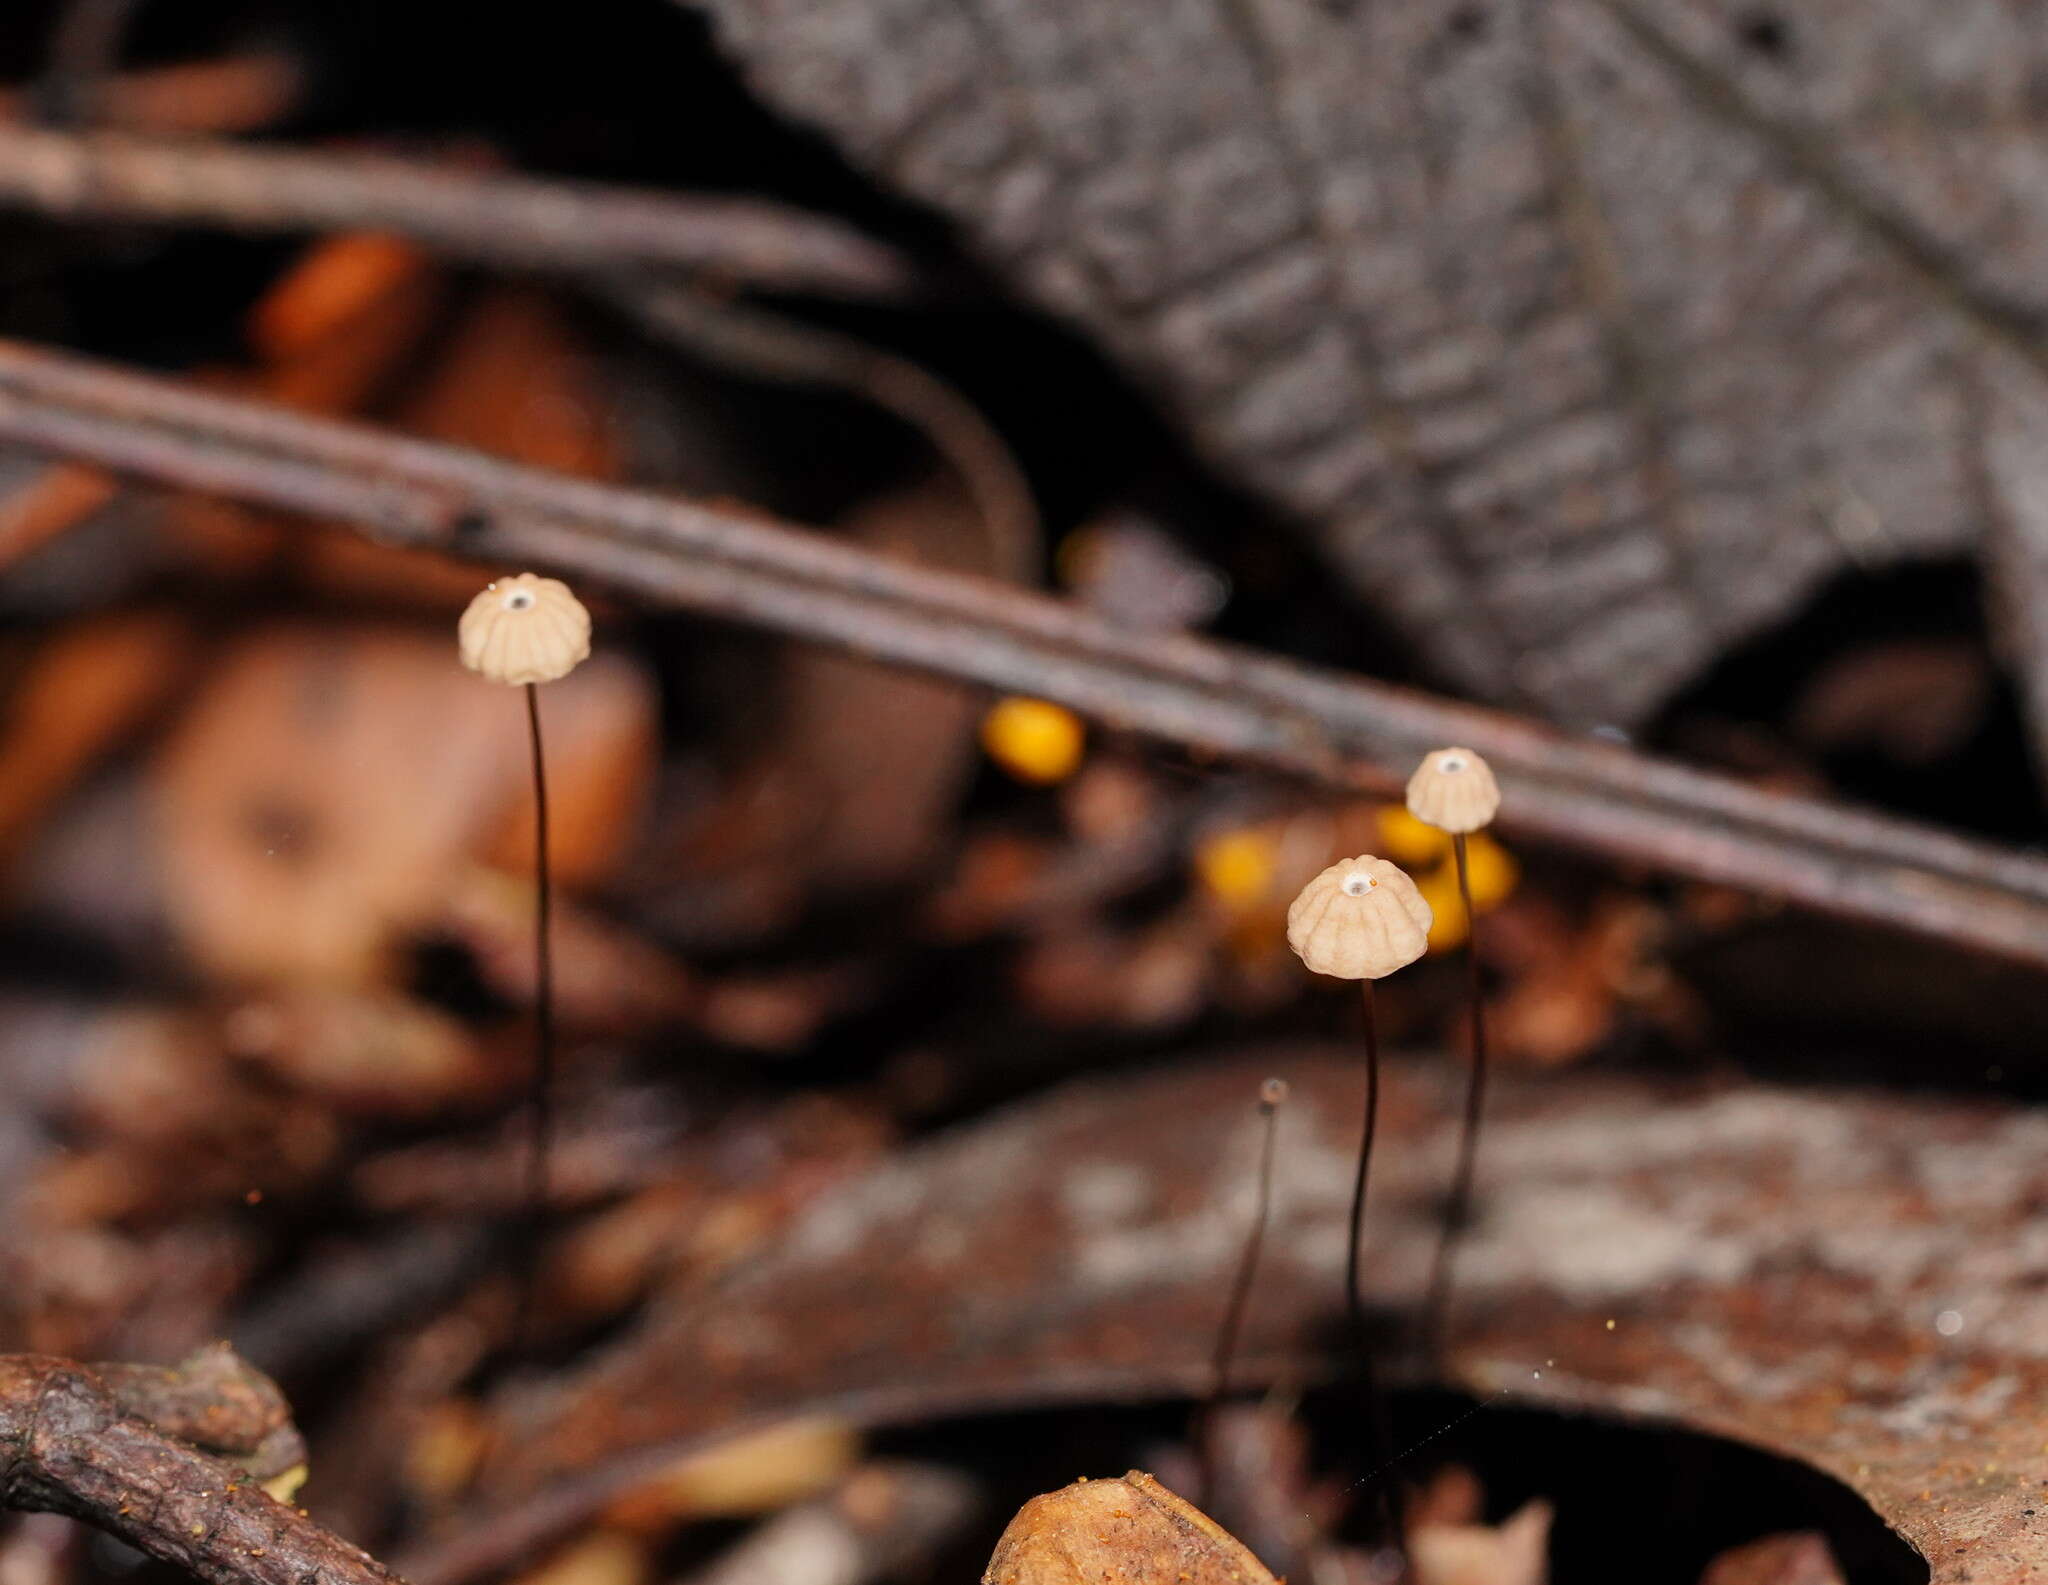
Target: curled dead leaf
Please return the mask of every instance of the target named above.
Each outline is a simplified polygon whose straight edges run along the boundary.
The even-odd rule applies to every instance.
[[[1203,1512],[1143,1472],[1133,1471],[1118,1479],[1083,1480],[1025,1503],[999,1540],[983,1577],[983,1585],[1279,1585],[1273,1576],[1246,1547]]]
[[[434,921],[466,861],[530,815],[528,748],[518,701],[480,694],[438,637],[400,629],[303,623],[278,625],[251,635],[229,650],[157,759],[152,787],[168,900],[178,936],[201,968],[223,981],[367,985],[385,975],[395,940]],[[608,873],[633,831],[632,812],[650,783],[654,696],[644,672],[619,656],[599,655],[548,691],[553,873],[572,887]]]

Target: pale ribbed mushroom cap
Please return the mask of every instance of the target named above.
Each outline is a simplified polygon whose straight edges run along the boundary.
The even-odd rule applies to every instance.
[[[1379,979],[1415,961],[1425,951],[1433,912],[1407,874],[1390,862],[1367,854],[1334,863],[1309,882],[1288,909],[1288,943],[1311,971],[1345,979]]]
[[[458,623],[462,664],[491,681],[515,685],[553,681],[565,676],[590,654],[591,621],[588,612],[563,582],[527,573],[494,581],[473,599]]]
[[[1451,834],[1467,834],[1490,824],[1501,802],[1497,784],[1489,766],[1478,754],[1466,748],[1452,747],[1427,753],[1407,785],[1406,806],[1417,819]]]

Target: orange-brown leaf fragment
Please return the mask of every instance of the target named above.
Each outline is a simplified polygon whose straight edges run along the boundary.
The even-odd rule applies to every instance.
[[[1085,1480],[1031,1500],[1020,1510],[997,1543],[982,1585],[1277,1585],[1275,1578],[1242,1543],[1202,1512],[1143,1472],[1133,1471],[1118,1480]]]

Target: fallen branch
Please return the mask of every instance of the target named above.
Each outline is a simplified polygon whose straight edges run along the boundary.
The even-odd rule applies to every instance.
[[[305,417],[71,356],[0,342],[0,439],[99,463],[130,475],[353,524],[390,543],[452,551],[487,562],[536,565],[602,580],[643,599],[771,628],[889,662],[1057,700],[1118,726],[1350,790],[1392,791],[1426,749],[1455,741],[1484,753],[1509,789],[1502,824],[1537,837],[2048,967],[2048,861],[1906,822],[1751,787],[1611,745],[1570,737],[1501,712],[1466,706],[1188,636],[1126,632],[1066,603],[980,579],[910,566],[732,510],[586,481],[355,425]]]
[[[591,271],[640,267],[680,268],[765,289],[857,298],[894,297],[910,288],[912,268],[899,254],[839,223],[752,198],[684,197],[592,183],[442,169],[395,158],[153,139],[116,132],[77,133],[0,125],[0,206],[68,218],[211,226],[256,233],[344,230],[388,230],[455,255],[513,267]]]
[[[201,1446],[259,1458],[289,1426],[274,1386],[224,1349],[215,1349],[171,1370],[134,1366],[92,1367],[40,1356],[0,1356],[0,1508],[60,1514],[80,1520],[215,1585],[396,1585],[396,1577],[362,1552],[265,1493],[259,1472],[200,1450]]]

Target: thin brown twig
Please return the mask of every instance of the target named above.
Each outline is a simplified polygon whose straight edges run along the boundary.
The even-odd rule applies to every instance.
[[[1204,1421],[1212,1420],[1231,1394],[1232,1368],[1250,1299],[1254,1288],[1270,1216],[1279,1109],[1287,1097],[1288,1087],[1282,1079],[1263,1080],[1257,1102],[1261,1124],[1261,1142],[1253,1209],[1213,1354],[1213,1380],[1203,1412]],[[1204,1471],[1203,1490],[1206,1496],[1213,1490],[1212,1471]]]
[[[1366,1082],[1362,1126],[1348,1220],[1344,1287],[1349,1340],[1358,1377],[1367,1433],[1370,1467],[1377,1474],[1388,1470],[1394,1461],[1391,1425],[1368,1322],[1362,1275],[1364,1219],[1367,1206],[1371,1163],[1376,1138],[1381,1086],[1381,1071],[1373,978],[1361,979]],[[1379,1481],[1373,1493],[1379,1529],[1374,1539],[1383,1546],[1399,1547],[1402,1543],[1398,1483],[1392,1479]]]
[[[1479,949],[1479,928],[1470,885],[1467,835],[1459,831],[1452,836],[1456,880],[1465,917],[1471,1029],[1471,1059],[1450,1194],[1447,1200],[1424,1308],[1423,1339],[1431,1363],[1440,1365],[1446,1359],[1456,1254],[1471,1217],[1488,1073],[1482,964]]]
[[[538,565],[601,580],[643,599],[766,627],[889,662],[1056,700],[1118,726],[1352,791],[1391,792],[1422,753],[1447,741],[1470,745],[1494,765],[1507,792],[1499,819],[1508,830],[2048,968],[2048,860],[1904,821],[1762,789],[1516,718],[1186,635],[1127,632],[1067,603],[970,576],[909,565],[728,509],[582,480],[353,424],[303,416],[77,357],[0,341],[0,438],[155,480],[354,525],[387,542],[452,551],[491,563]]]
[[[838,222],[756,199],[675,195],[603,184],[440,168],[399,158],[152,138],[117,131],[73,132],[0,125],[0,208],[135,223],[206,225],[258,234],[365,229],[397,233],[455,255],[519,268],[581,271],[644,268],[686,269],[760,288],[866,299],[900,297],[913,285],[913,270],[902,255]]]
[[[67,1514],[214,1585],[398,1585],[396,1576],[358,1549],[266,1494],[259,1477],[178,1437],[204,1435],[205,1445],[233,1453],[266,1418],[275,1389],[236,1359],[216,1353],[196,1359],[197,1376],[142,1367],[91,1367],[40,1356],[0,1356],[0,1509]]]

